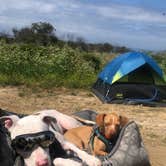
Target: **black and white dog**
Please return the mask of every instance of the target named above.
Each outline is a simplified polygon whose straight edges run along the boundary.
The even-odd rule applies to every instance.
[[[52,162],[50,155],[50,146],[56,139],[59,144],[59,148],[62,154],[58,152],[59,156],[53,156],[57,158],[55,158],[53,162],[54,165],[73,165],[79,166],[83,164],[71,159],[62,158],[66,153],[66,151],[73,151],[77,155],[79,159],[91,166],[97,166],[101,165],[100,160],[79,149],[74,145],[68,142],[64,139],[63,134],[68,129],[82,125],[79,121],[71,117],[61,113],[55,110],[44,110],[35,114],[21,117],[20,119],[17,115],[13,115],[5,116],[1,117],[1,121],[3,121],[5,126],[10,133],[12,141],[12,145],[15,150],[24,160],[24,164],[27,166],[51,166]],[[56,149],[52,150],[52,152],[58,150]]]

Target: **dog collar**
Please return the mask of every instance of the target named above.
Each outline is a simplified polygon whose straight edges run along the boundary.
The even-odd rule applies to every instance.
[[[106,146],[106,151],[110,152],[111,151],[113,146],[112,145],[111,141],[107,139],[100,133],[99,126],[95,125],[94,125],[93,130],[90,137],[89,144],[92,150],[94,150],[94,138],[96,137],[102,141]]]

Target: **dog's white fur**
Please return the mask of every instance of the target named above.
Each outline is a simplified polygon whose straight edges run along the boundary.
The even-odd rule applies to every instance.
[[[97,166],[101,165],[100,161],[96,158],[79,149],[74,145],[66,141],[62,135],[64,131],[81,125],[81,123],[71,117],[61,113],[55,110],[46,110],[39,112],[36,114],[27,116],[20,119],[17,116],[13,115],[7,117],[3,117],[5,118],[5,126],[9,131],[11,135],[11,139],[13,139],[18,135],[34,133],[50,130],[54,132],[56,139],[61,143],[62,147],[66,150],[70,149],[74,151],[79,157],[81,159],[91,166]],[[28,153],[22,154],[26,166],[50,166],[51,162],[49,154],[48,149],[44,149],[38,146],[31,153],[27,154]],[[74,166],[74,165],[78,166],[81,164],[77,162],[69,159],[57,158],[53,161],[54,165],[70,165]],[[51,123],[56,123],[56,128],[58,131],[53,130],[50,126]],[[50,118],[49,121],[45,121],[45,118]],[[55,118],[56,122],[51,120],[51,118]]]
[[[56,118],[57,122],[57,124],[61,127],[63,131],[59,133],[64,134],[65,131],[72,128],[78,127],[82,125],[82,123],[77,120],[76,119],[72,117],[57,111],[52,109],[53,110],[49,109],[51,110],[44,110],[36,113],[36,114],[40,114],[40,116],[44,115],[49,116]]]

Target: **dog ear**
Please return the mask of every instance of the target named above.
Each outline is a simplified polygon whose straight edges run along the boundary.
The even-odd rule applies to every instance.
[[[105,114],[98,114],[96,117],[96,123],[99,127],[101,132],[104,132],[104,117],[107,115]]]
[[[56,118],[46,115],[45,114],[42,118],[43,122],[45,122],[50,128],[51,126],[51,130],[57,131],[61,133],[63,133],[63,129],[62,128],[59,124],[58,126],[57,119]]]
[[[56,118],[49,116],[44,116],[42,120],[47,124],[50,125],[48,124],[55,123],[56,125],[57,121]]]
[[[121,116],[119,116],[120,120],[120,124],[122,128],[123,127],[129,122],[129,119],[127,117],[119,115]]]
[[[0,122],[5,126],[3,127],[7,128],[10,132],[12,128],[20,118],[18,116],[14,115],[9,115],[11,116],[4,116],[0,117]]]

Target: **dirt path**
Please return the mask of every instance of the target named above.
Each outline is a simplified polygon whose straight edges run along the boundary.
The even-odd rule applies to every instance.
[[[128,116],[131,120],[135,120],[139,126],[146,147],[149,153],[150,159],[153,166],[166,166],[166,156],[165,158],[166,150],[166,107],[157,107],[157,108],[138,106],[132,106],[113,104],[103,104],[95,97],[91,93],[87,91],[75,90],[57,89],[48,91],[42,91],[38,89],[34,89],[30,90],[23,87],[0,87],[0,108],[15,112],[24,113],[31,113],[43,109],[56,109],[59,111],[69,114],[76,111],[86,109],[97,110],[95,111],[102,112],[113,111],[123,115]]]

